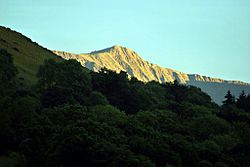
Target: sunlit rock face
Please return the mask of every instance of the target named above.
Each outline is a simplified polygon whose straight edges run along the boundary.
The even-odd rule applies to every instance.
[[[87,54],[76,54],[59,51],[52,51],[57,55],[65,59],[75,59],[81,63],[85,67],[91,70],[98,72],[102,68],[106,68],[118,72],[122,71],[126,71],[130,77],[135,77],[139,80],[146,82],[153,81],[157,81],[161,83],[177,81],[182,84],[194,85],[200,88],[205,92],[210,95],[215,102],[219,104],[223,101],[224,96],[228,90],[231,90],[234,95],[238,96],[243,89],[246,93],[250,93],[250,84],[239,81],[226,81],[222,79],[214,78],[203,76],[196,74],[188,74],[171,69],[162,67],[156,64],[153,64],[141,58],[141,56],[134,51],[128,48],[116,45],[116,46],[101,50],[92,52]]]
[[[189,79],[188,75],[171,69],[161,67],[155,64],[150,63],[144,60],[134,51],[128,48],[123,47],[119,46],[113,46],[113,47],[98,51],[95,51],[88,54],[75,54],[57,51],[53,52],[65,59],[75,59],[79,61],[84,66],[92,70],[97,71],[104,67],[118,72],[122,71],[126,71],[131,77],[135,77],[140,80],[146,82],[154,80],[161,83],[168,82],[172,82],[176,79],[181,83],[186,83]]]

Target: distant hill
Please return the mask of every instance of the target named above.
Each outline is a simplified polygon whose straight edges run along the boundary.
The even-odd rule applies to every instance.
[[[162,67],[158,65],[149,62],[142,59],[141,56],[134,51],[128,48],[120,46],[114,46],[109,48],[98,51],[96,51],[86,54],[76,54],[59,51],[52,51],[56,54],[65,59],[75,59],[79,61],[84,66],[91,70],[98,71],[104,67],[118,72],[121,71],[126,71],[129,75],[137,78],[142,81],[146,82],[154,80],[161,83],[168,82],[172,82],[175,80],[182,84],[186,84],[196,86],[200,88],[205,92],[210,95],[215,102],[219,104],[223,101],[224,97],[223,97],[229,89],[237,97],[243,89],[246,93],[250,93],[250,84],[239,81],[227,81],[222,79],[214,78],[203,76],[196,74],[188,74],[171,69]]]
[[[39,45],[23,35],[22,34],[5,27],[1,26],[0,27],[0,49],[4,49],[8,51],[13,57],[14,63],[18,69],[19,73],[18,75],[19,79],[24,81],[25,83],[30,84],[35,82],[36,80],[36,74],[39,67],[46,59],[54,59],[59,60],[61,59],[49,50],[40,46]]]

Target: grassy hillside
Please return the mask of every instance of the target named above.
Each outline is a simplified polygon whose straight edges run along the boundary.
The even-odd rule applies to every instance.
[[[0,26],[0,48],[5,50],[13,56],[15,66],[18,68],[18,73],[19,71],[18,78],[21,80],[25,80],[23,81],[27,84],[31,84],[35,82],[36,80],[36,74],[39,67],[46,59],[54,59],[59,61],[61,59],[56,56],[50,51],[40,46],[39,45],[23,35],[22,34],[12,30],[11,29]]]

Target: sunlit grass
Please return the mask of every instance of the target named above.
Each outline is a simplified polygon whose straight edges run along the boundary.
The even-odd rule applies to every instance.
[[[18,77],[19,79],[24,81],[26,84],[30,84],[34,83],[37,79],[36,78],[36,74],[40,65],[43,64],[44,60],[48,59],[52,59],[61,60],[51,52],[48,50],[40,46],[36,43],[31,41],[30,39],[26,37],[21,34],[4,27],[0,27],[0,48],[7,50],[13,57],[14,63],[18,69]]]

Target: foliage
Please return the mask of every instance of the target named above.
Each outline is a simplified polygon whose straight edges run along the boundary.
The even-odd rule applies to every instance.
[[[42,94],[42,103],[47,107],[57,106],[66,103],[74,103],[86,104],[87,102],[84,96],[89,95],[92,89],[90,73],[80,65],[80,63],[75,60],[71,60],[57,63],[53,60],[47,60],[44,65],[40,67],[37,75],[39,79],[38,80],[38,88]],[[49,100],[53,100],[52,102]]]
[[[185,86],[178,83],[172,83],[160,84],[155,82],[143,83],[134,78],[129,80],[125,72],[118,73],[104,69],[99,73],[91,72],[84,68],[77,62],[72,60],[60,62],[46,61],[44,65],[39,68],[37,84],[32,87],[17,86],[16,77],[16,69],[11,60],[7,52],[2,52],[1,63],[5,65],[0,67],[0,76],[12,78],[10,84],[5,81],[1,82],[2,89],[12,91],[3,91],[0,101],[0,166],[63,166],[67,167],[94,166],[146,166],[174,166],[178,167],[185,166],[195,167],[204,166],[214,166],[219,167],[230,166],[234,167],[249,166],[250,146],[250,132],[249,95],[242,94],[235,102],[231,101],[233,96],[227,95],[224,105],[220,107],[211,102],[211,98],[196,87]]]
[[[223,104],[224,106],[227,105],[235,104],[235,97],[231,94],[230,89],[225,96],[226,100],[223,101]]]

